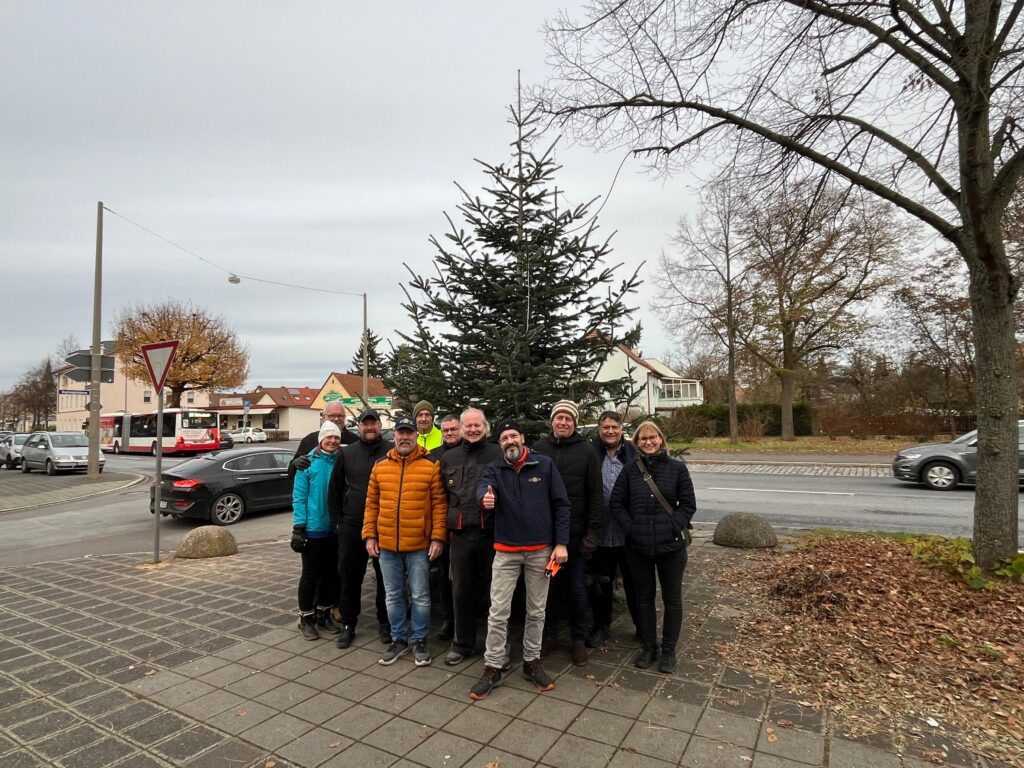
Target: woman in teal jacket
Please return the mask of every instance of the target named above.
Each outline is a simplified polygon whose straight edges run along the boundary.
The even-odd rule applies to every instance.
[[[308,468],[296,472],[293,488],[293,527],[291,548],[302,555],[302,569],[298,587],[298,598],[300,614],[299,626],[302,636],[308,640],[319,639],[318,626],[328,632],[337,632],[339,628],[331,616],[331,611],[338,592],[337,539],[333,523],[328,511],[328,491],[331,474],[340,451],[341,439],[340,429],[330,421],[325,421],[320,430],[318,445],[308,455],[310,462]]]

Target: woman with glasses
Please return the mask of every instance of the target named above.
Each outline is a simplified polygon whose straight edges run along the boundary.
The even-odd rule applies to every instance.
[[[613,488],[609,504],[611,514],[626,534],[626,559],[633,579],[642,650],[635,661],[637,667],[647,669],[659,658],[655,601],[657,581],[661,586],[664,611],[659,671],[670,674],[676,667],[676,647],[682,623],[682,579],[687,560],[686,531],[696,510],[694,488],[685,463],[667,455],[665,435],[653,421],[644,421],[636,429],[632,438],[638,454],[620,473]]]

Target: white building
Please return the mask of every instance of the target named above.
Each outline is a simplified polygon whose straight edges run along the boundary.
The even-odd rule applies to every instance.
[[[611,381],[627,376],[631,377],[634,391],[639,393],[633,401],[634,407],[647,414],[669,417],[677,407],[704,403],[704,392],[701,380],[685,378],[656,358],[642,358],[626,345],[616,344],[594,377],[596,381]],[[609,408],[613,410],[621,408],[623,404],[609,402]],[[626,418],[633,418],[628,413]]]
[[[299,439],[320,427],[320,409],[313,404],[318,393],[318,389],[306,387],[268,387],[259,386],[247,393],[213,394],[210,410],[218,413],[221,428],[230,430],[245,426],[259,427],[273,434],[276,439]]]

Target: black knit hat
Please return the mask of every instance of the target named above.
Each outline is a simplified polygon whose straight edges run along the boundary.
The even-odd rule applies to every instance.
[[[524,435],[524,431],[518,421],[512,418],[506,418],[500,422],[494,434],[500,439],[502,433],[508,430],[514,430]]]

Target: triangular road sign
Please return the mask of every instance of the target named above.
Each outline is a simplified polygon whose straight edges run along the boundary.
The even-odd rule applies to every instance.
[[[155,389],[157,393],[161,392],[179,344],[179,340],[171,340],[140,346]]]

